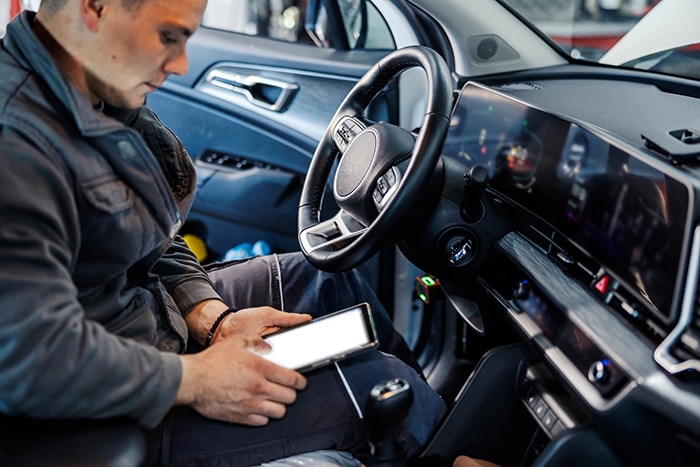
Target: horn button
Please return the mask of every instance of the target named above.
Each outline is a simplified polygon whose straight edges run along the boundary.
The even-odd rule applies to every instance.
[[[382,179],[383,173],[391,171],[391,166],[408,157],[412,152],[415,140],[411,133],[399,127],[388,125],[373,125],[360,133],[350,142],[340,161],[334,183],[334,194],[337,202],[340,207],[361,222],[368,223],[376,216],[377,210],[373,201],[373,193],[378,180]]]
[[[377,135],[370,129],[359,134],[351,143],[348,147],[339,165],[337,175],[335,181],[335,194],[338,199],[344,199],[350,196],[361,187],[363,181],[369,173],[376,155],[377,145]]]

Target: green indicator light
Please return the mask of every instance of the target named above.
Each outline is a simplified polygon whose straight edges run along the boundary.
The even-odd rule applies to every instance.
[[[522,124],[524,126],[528,126],[528,121],[526,120],[524,120]]]
[[[420,299],[425,302],[427,301],[427,296],[425,294],[421,293],[420,292],[419,297]]]
[[[493,106],[489,106],[488,109],[489,112],[493,111]]]
[[[421,282],[427,286],[430,287],[435,285],[436,283],[434,279],[432,277],[428,276],[425,276],[421,277]]]

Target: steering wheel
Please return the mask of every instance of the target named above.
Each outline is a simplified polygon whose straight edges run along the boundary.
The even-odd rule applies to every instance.
[[[298,213],[298,235],[301,249],[307,260],[318,269],[333,272],[339,272],[351,269],[366,261],[390,240],[396,239],[402,225],[410,218],[414,201],[427,185],[437,165],[448,128],[452,109],[453,81],[445,61],[434,50],[421,46],[411,46],[393,51],[373,66],[350,91],[335,113],[314,154],[303,186]],[[427,76],[428,89],[426,110],[417,134],[386,122],[372,122],[364,114],[368,105],[384,88],[406,70],[415,67],[421,67]],[[321,222],[321,206],[324,192],[336,159],[339,160],[333,183],[333,193],[340,211],[327,220]]]

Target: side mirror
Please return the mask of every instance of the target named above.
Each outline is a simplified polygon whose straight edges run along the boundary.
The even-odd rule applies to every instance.
[[[324,48],[333,48],[343,50],[363,49],[367,41],[368,17],[366,0],[309,0],[307,5],[305,27],[307,33],[318,46]]]

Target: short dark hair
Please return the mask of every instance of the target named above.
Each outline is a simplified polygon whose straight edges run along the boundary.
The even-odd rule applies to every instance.
[[[43,9],[50,15],[61,9],[65,4],[67,0],[42,0],[39,7]],[[147,0],[121,0],[123,7],[129,11],[133,11],[137,9]]]
[[[148,0],[121,0],[123,7],[128,10],[133,11],[139,8],[142,4],[146,2]]]
[[[42,0],[40,4],[40,9],[46,11],[50,15],[61,9],[65,5],[66,0]]]

